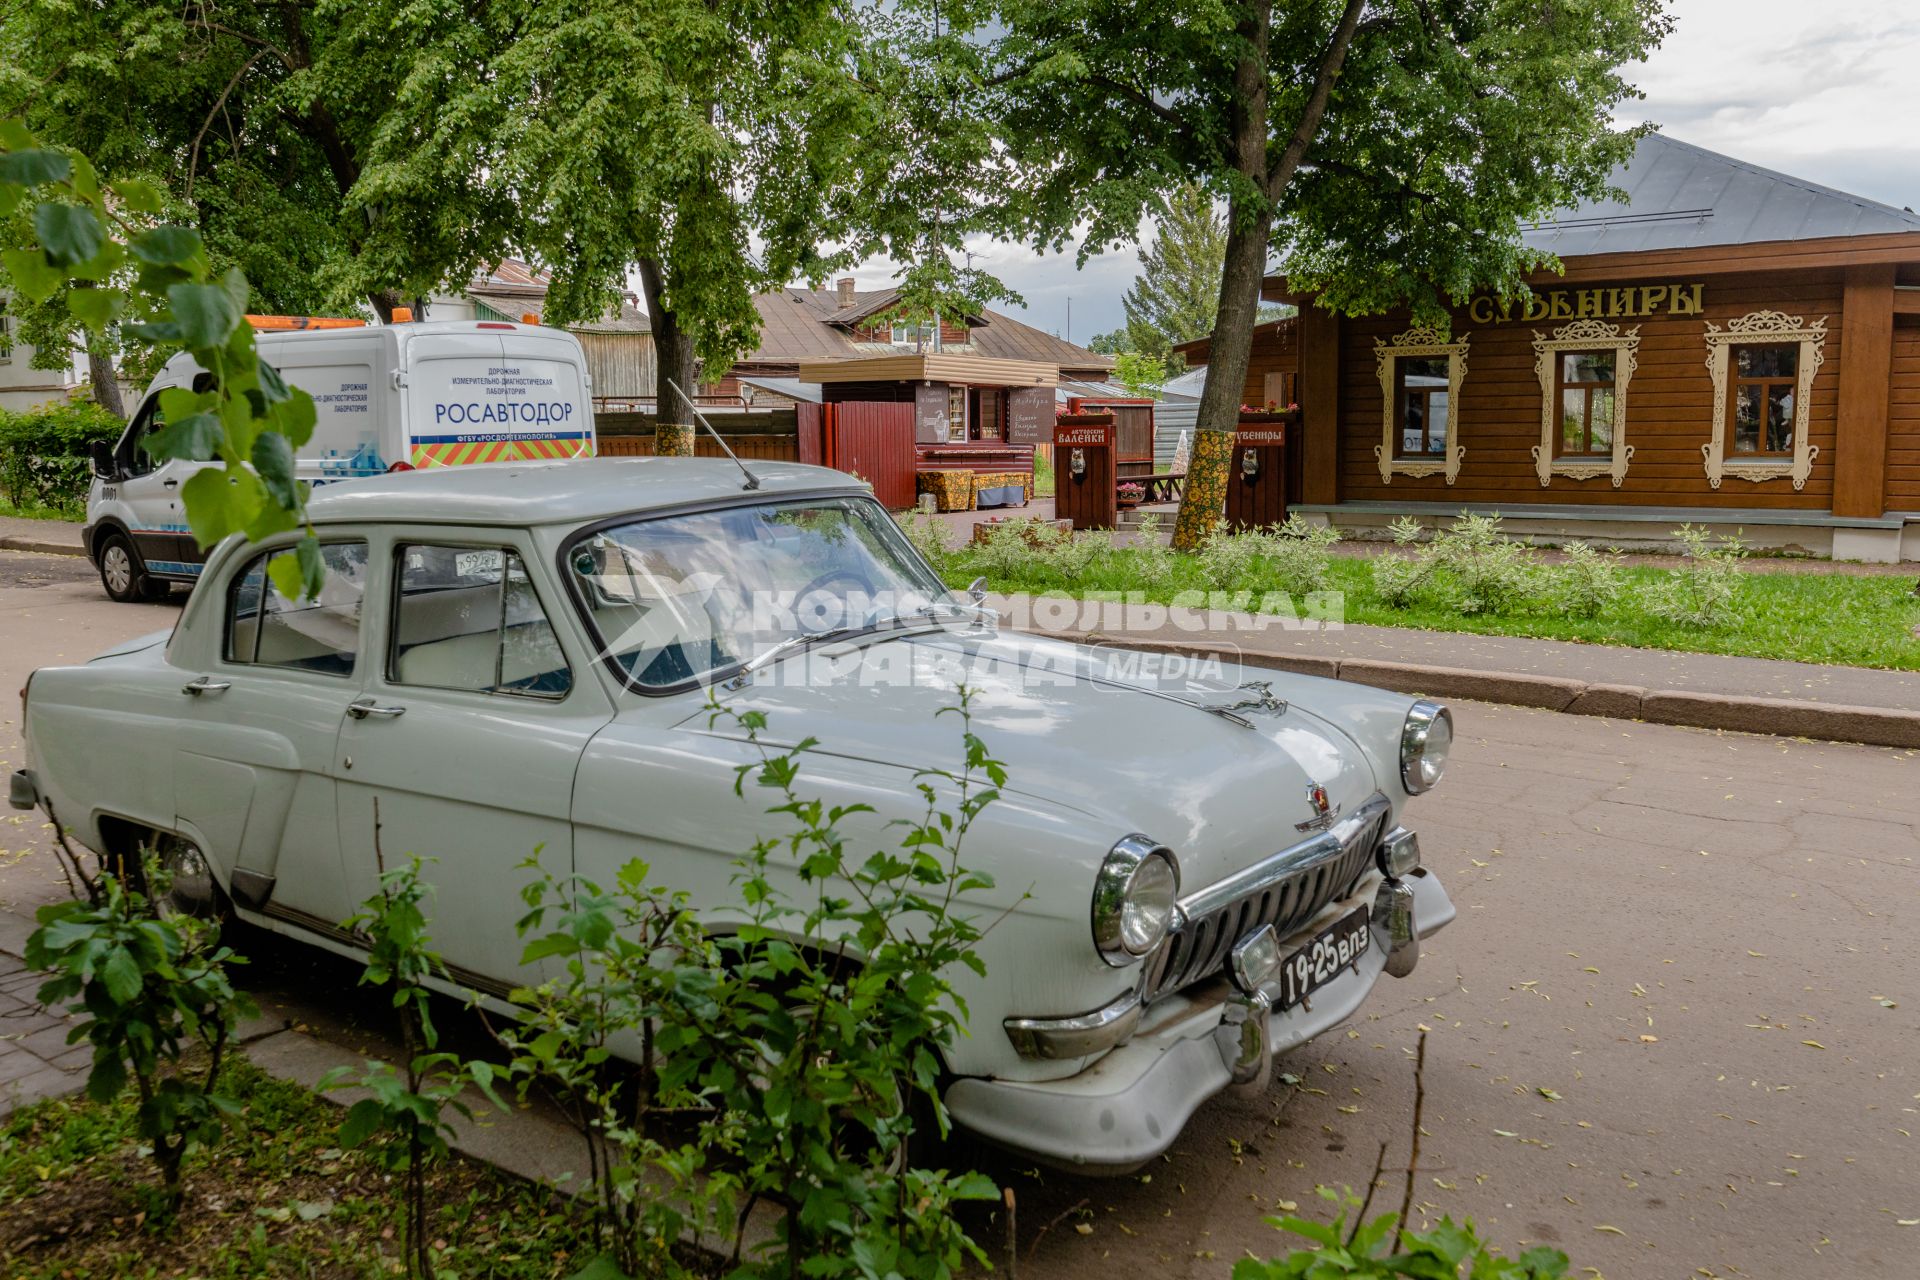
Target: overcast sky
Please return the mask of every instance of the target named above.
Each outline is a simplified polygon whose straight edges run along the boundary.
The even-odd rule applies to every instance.
[[[1632,76],[1647,95],[1621,111],[1622,122],[1653,120],[1669,135],[1747,161],[1898,206],[1920,207],[1920,0],[1669,0],[1678,27],[1662,48]],[[1138,271],[1134,251],[1101,255],[1076,272],[1072,255],[1041,255],[1020,246],[981,242],[984,264],[1025,297],[1026,308],[1003,308],[1039,327],[1082,342],[1123,322],[1119,300]],[[872,261],[856,274],[864,289],[891,283],[891,264]]]

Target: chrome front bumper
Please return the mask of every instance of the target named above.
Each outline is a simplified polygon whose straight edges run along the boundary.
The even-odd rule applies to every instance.
[[[1053,1165],[1089,1172],[1127,1173],[1166,1150],[1199,1105],[1231,1084],[1256,1085],[1265,1079],[1273,1058],[1341,1024],[1358,1009],[1382,972],[1404,977],[1417,963],[1419,941],[1451,922],[1457,912],[1436,876],[1421,868],[1400,880],[1376,881],[1372,901],[1372,944],[1353,966],[1294,1007],[1273,1011],[1270,998],[1234,991],[1224,980],[1202,985],[1142,1008],[1134,996],[1080,1017],[1054,1020],[1010,1020],[1006,1029],[1017,1045],[1027,1036],[1037,1057],[1067,1059],[1112,1049],[1081,1073],[1062,1080],[1030,1083],[966,1077],[949,1086],[944,1099],[955,1121],[989,1140]],[[1293,937],[1310,936],[1366,902],[1366,890],[1328,906]]]

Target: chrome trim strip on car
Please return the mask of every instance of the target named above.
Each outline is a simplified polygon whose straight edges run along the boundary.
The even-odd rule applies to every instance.
[[[1222,972],[1234,946],[1264,925],[1271,925],[1282,941],[1303,926],[1328,903],[1347,891],[1373,864],[1382,829],[1391,816],[1391,803],[1378,791],[1325,832],[1283,850],[1181,900],[1181,919],[1157,952],[1149,958],[1141,992],[1143,1005]]]
[[[1137,993],[1130,992],[1107,1006],[1087,1013],[1064,1018],[1048,1019],[1011,1017],[1004,1020],[1003,1025],[1009,1040],[1022,1057],[1046,1060],[1068,1060],[1105,1052],[1126,1040],[1133,1032],[1142,1016],[1143,1006]]]

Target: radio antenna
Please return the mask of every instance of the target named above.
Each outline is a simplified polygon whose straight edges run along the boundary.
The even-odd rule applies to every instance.
[[[721,435],[700,410],[691,397],[672,379],[666,379],[667,383],[685,402],[697,423],[708,431],[725,454],[739,468],[746,480],[744,490],[757,491],[761,486],[760,480],[751,472],[726,443]]]

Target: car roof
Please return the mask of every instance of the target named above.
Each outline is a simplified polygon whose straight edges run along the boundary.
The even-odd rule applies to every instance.
[[[328,484],[316,489],[307,507],[315,524],[347,522],[402,522],[517,526],[579,523],[616,516],[735,499],[753,501],[793,493],[868,493],[867,486],[842,471],[794,463],[753,460],[747,463],[761,488],[748,492],[740,468],[725,458],[653,457],[478,464],[393,473]]]

